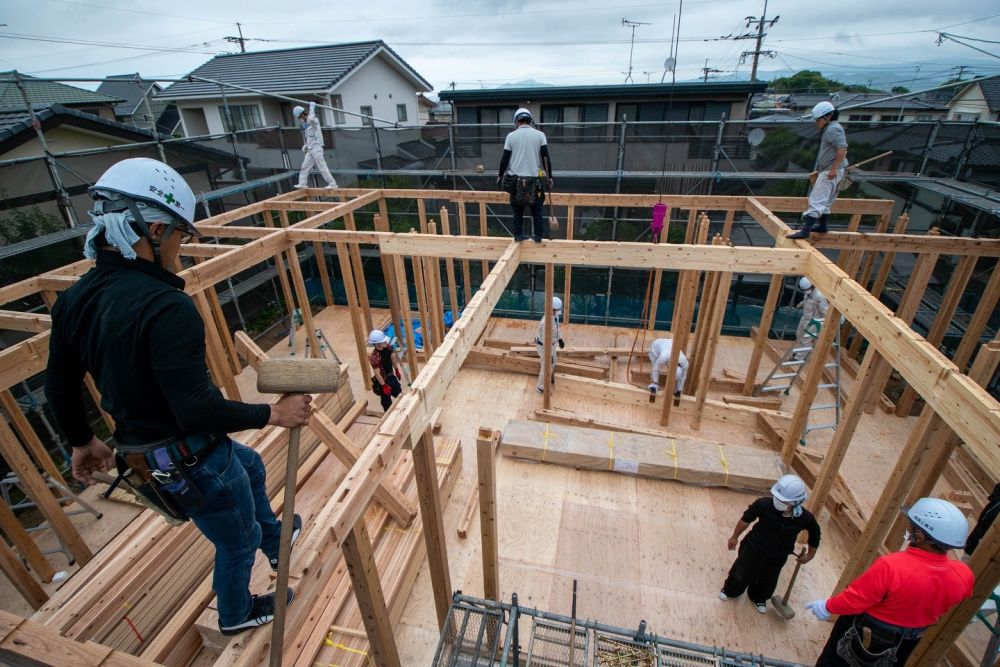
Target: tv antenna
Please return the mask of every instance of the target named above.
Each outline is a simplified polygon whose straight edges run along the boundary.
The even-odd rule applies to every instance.
[[[645,25],[653,25],[649,22],[632,21],[623,17],[621,21],[622,25],[631,29],[630,51],[628,69],[624,83],[629,83],[632,79],[633,63],[632,65],[633,57],[635,36],[636,28]]]

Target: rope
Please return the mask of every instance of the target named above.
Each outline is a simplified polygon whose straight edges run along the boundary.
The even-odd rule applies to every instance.
[[[678,480],[678,461],[676,440],[671,437],[671,450],[667,453],[673,458],[674,470],[674,480]]]
[[[608,455],[609,459],[608,468],[609,472],[614,470],[614,432],[609,432],[607,447],[608,447]]]
[[[541,461],[543,462],[545,461],[547,452],[549,439],[550,429],[550,424],[546,423],[544,432],[543,437],[543,449]]]
[[[364,656],[368,664],[375,664],[367,651],[354,648],[347,646],[341,643],[335,642],[331,639],[333,632],[331,629],[324,637],[324,643],[330,647],[343,650],[351,653]]]
[[[720,459],[725,475],[724,485],[728,487],[729,481],[729,472],[728,463],[726,459],[722,445],[719,445],[719,451]]]

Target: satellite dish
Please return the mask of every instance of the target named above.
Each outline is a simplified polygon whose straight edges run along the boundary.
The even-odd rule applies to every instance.
[[[748,134],[747,138],[748,144],[755,147],[760,145],[765,138],[765,131],[761,128],[755,128]]]
[[[676,63],[676,59],[673,57],[668,57],[664,62],[664,69],[667,71],[674,71]]]

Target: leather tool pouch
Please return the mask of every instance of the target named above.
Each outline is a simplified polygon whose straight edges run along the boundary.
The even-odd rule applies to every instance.
[[[851,626],[837,644],[837,654],[852,667],[892,667],[897,664],[896,655],[901,641],[899,635],[889,635],[885,631],[868,626],[871,633],[867,648],[864,641],[862,629],[865,625],[862,620],[856,618]]]
[[[115,459],[119,476],[146,506],[164,516],[169,523],[178,524],[186,522],[189,518],[184,512],[177,508],[166,493],[162,492],[159,484],[153,477],[143,454],[116,454]]]

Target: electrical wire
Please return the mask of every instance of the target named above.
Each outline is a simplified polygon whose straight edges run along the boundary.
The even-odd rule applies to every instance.
[[[202,17],[182,16],[145,10],[111,6],[82,2],[78,0],[48,0],[49,2],[115,11],[140,14],[191,21],[209,22],[224,25],[232,25],[234,21],[230,20],[212,19]]]
[[[51,37],[13,33],[0,33],[0,38],[31,41],[88,45],[101,47],[163,52],[196,53],[211,55],[217,55],[217,52],[182,48],[158,47],[119,43]]]

